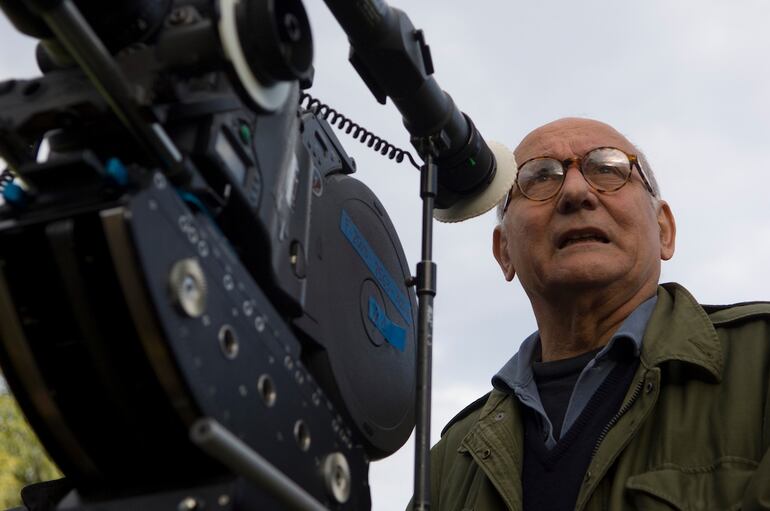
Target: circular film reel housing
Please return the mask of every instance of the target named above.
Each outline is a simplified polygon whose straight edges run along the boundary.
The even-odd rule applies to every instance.
[[[310,245],[308,249],[306,317],[301,322],[303,328],[318,344],[310,348],[307,362],[320,382],[342,405],[357,430],[367,452],[374,459],[390,455],[406,442],[414,425],[417,310],[414,292],[404,284],[411,274],[398,237],[384,209],[372,192],[361,182],[342,174],[325,177],[322,186],[314,186]]]

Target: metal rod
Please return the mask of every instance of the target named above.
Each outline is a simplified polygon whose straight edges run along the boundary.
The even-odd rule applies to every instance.
[[[282,508],[294,511],[329,511],[313,497],[277,468],[212,418],[200,418],[190,428],[190,439],[205,452],[229,468],[236,474],[242,476],[268,492],[283,504]]]
[[[127,79],[99,38],[71,0],[63,0],[42,11],[42,17],[60,41],[96,86],[117,116],[150,155],[156,158],[166,171],[179,170],[182,156],[157,123],[148,123],[138,109]]]
[[[433,302],[436,292],[436,265],[432,260],[433,226],[433,212],[435,199],[437,192],[437,169],[430,150],[422,171],[420,194],[423,201],[422,234],[422,259],[417,265],[418,327],[416,423],[415,444],[415,461],[413,509],[423,511],[430,509],[430,433],[433,321]]]

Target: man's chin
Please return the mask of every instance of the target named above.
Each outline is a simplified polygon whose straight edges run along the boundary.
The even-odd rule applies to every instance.
[[[578,264],[576,265],[565,265],[550,273],[551,278],[548,279],[549,287],[569,289],[582,289],[601,288],[622,280],[624,273],[615,268],[600,264]]]

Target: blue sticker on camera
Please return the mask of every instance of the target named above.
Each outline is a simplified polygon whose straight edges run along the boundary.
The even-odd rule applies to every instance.
[[[408,326],[412,324],[411,305],[408,297],[403,291],[370,246],[347,212],[343,209],[341,213],[340,228],[342,232],[366,265],[383,291],[393,304]]]
[[[368,316],[370,320],[387,341],[390,344],[402,352],[405,350],[406,342],[406,330],[391,320],[373,297],[369,297],[368,308]]]

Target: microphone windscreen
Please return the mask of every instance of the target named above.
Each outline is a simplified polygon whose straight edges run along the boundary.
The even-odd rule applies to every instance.
[[[517,172],[517,165],[512,151],[502,143],[490,141],[488,145],[496,160],[496,173],[491,182],[483,189],[474,194],[461,199],[451,207],[444,209],[434,209],[434,218],[440,222],[451,223],[463,221],[480,215],[495,207],[506,195],[514,184]]]

